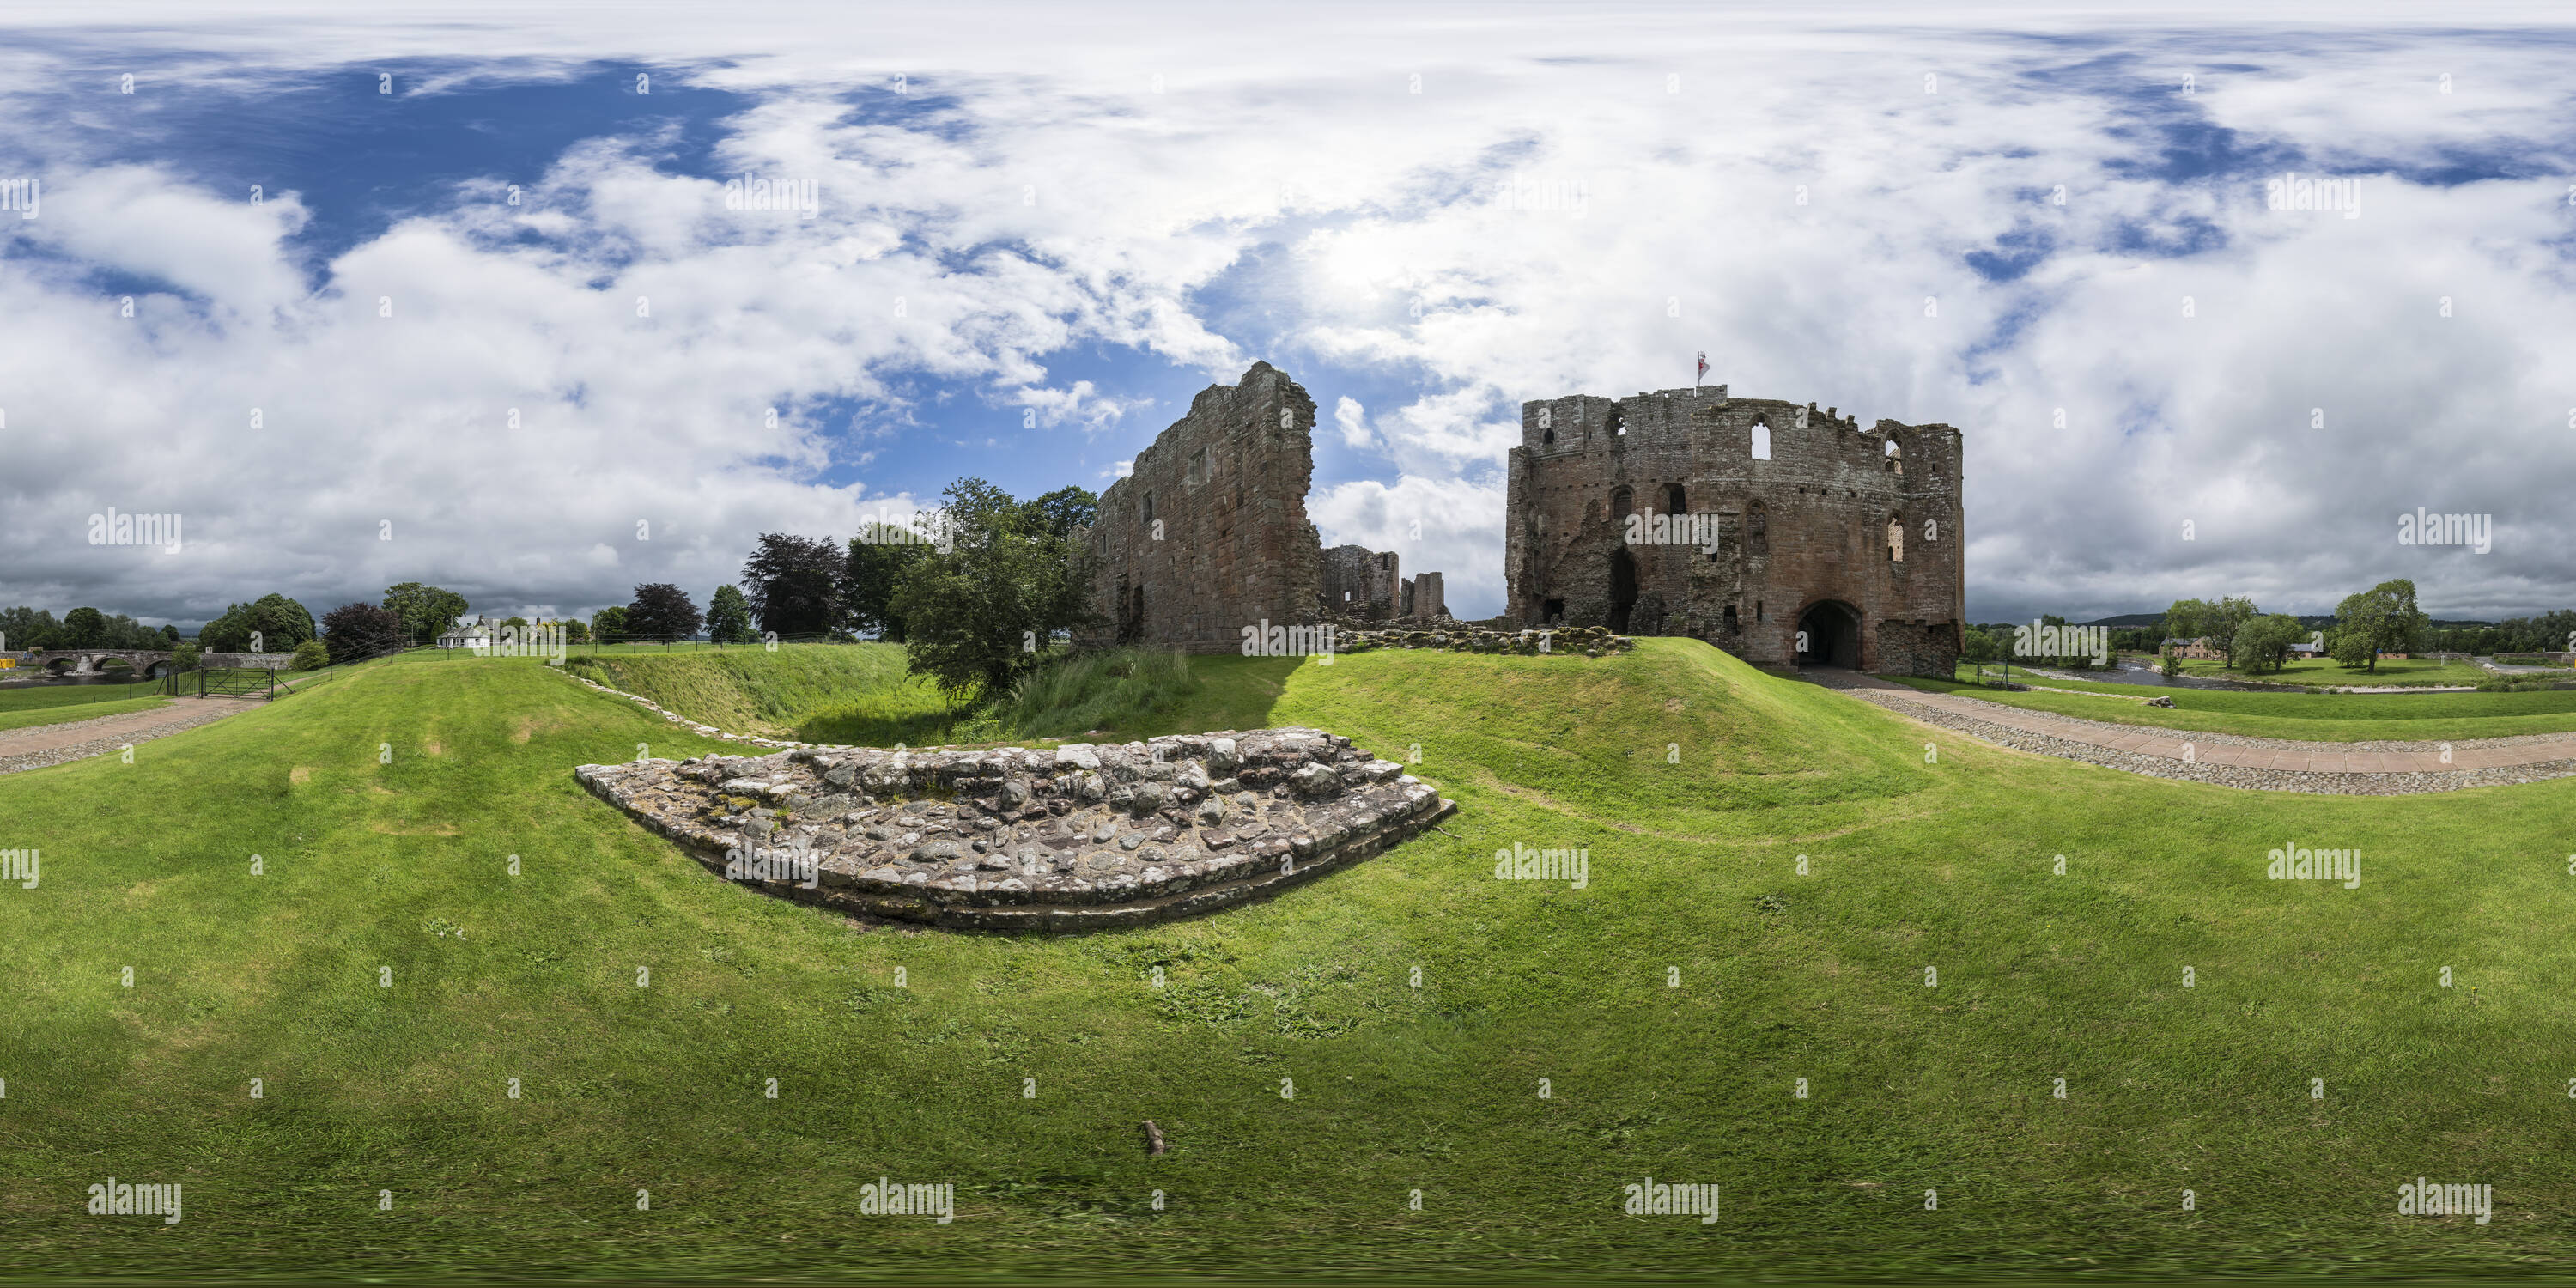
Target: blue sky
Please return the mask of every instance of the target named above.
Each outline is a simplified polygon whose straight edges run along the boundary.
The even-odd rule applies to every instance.
[[[1408,571],[1441,569],[1460,613],[1499,609],[1503,465],[1522,399],[1686,385],[1696,350],[1733,389],[1966,431],[1971,616],[2137,612],[2184,595],[2252,594],[2268,608],[2312,613],[2385,576],[2414,576],[2442,616],[2489,616],[2576,604],[2565,497],[2576,421],[2568,34],[2545,9],[2498,7],[2400,31],[2389,14],[2313,9],[2257,25],[2206,12],[2088,27],[2005,6],[1941,31],[1866,5],[1766,17],[1674,8],[1306,6],[1254,48],[1236,24],[1165,8],[912,11],[752,3],[715,17],[575,8],[339,10],[284,2],[227,8],[25,9],[0,58],[0,178],[42,182],[37,218],[0,210],[0,400],[12,465],[0,482],[0,600],[192,622],[273,589],[323,609],[405,579],[450,584],[490,611],[583,612],[665,579],[704,599],[763,529],[840,534],[976,474],[1019,494],[1107,482],[1205,386],[1266,358],[1318,400],[1313,514],[1326,539],[1397,549]],[[178,556],[86,545],[87,516],[107,508],[185,514],[191,546]],[[2399,546],[2395,518],[2417,506],[2496,516],[2488,554]],[[2292,172],[2355,182],[2357,214],[2266,209],[2263,184]],[[748,174],[813,184],[815,213],[727,211],[722,184]]]

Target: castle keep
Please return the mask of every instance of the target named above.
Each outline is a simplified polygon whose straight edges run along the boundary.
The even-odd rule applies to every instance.
[[[1947,678],[1959,653],[1964,600],[1960,431],[1944,424],[1910,426],[1883,418],[1865,430],[1833,408],[1730,397],[1723,386],[1644,393],[1625,399],[1578,395],[1523,404],[1523,444],[1509,453],[1505,564],[1508,620],[1519,625],[1602,625],[1620,633],[1696,636],[1758,664],[1813,663]]]

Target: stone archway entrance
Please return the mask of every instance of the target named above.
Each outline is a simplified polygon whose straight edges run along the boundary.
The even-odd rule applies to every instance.
[[[1800,666],[1830,666],[1856,670],[1860,668],[1860,615],[1856,608],[1840,601],[1826,600],[1814,604],[1801,614],[1796,629],[1804,643],[1795,656]]]
[[[1631,612],[1638,598],[1638,582],[1636,562],[1632,553],[1624,547],[1614,552],[1610,562],[1607,628],[1614,633],[1625,634],[1630,630]]]

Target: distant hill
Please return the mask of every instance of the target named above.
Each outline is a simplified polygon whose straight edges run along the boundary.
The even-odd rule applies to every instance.
[[[2153,627],[2163,619],[2163,613],[2139,613],[2109,617],[2082,624],[2109,627],[2140,628]],[[2494,622],[2474,620],[2431,619],[2428,624],[2432,629],[2494,626]],[[2331,615],[2298,615],[2297,620],[2304,626],[2312,628],[2328,628],[2334,625],[2336,619]]]

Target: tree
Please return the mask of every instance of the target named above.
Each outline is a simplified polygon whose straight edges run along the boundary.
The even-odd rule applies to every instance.
[[[501,625],[506,628],[513,628],[524,634],[531,624],[524,617],[513,615],[503,620]]]
[[[396,614],[408,640],[432,640],[449,629],[470,610],[465,597],[454,592],[416,582],[405,582],[388,588],[382,606]]]
[[[2338,607],[2339,637],[2350,636],[2354,653],[2367,648],[2367,668],[2375,673],[2378,654],[2384,651],[2412,651],[2428,619],[2418,608],[2416,587],[2410,579],[2393,579],[2345,598]],[[2345,661],[2346,650],[2340,647],[2334,652],[2338,661]]]
[[[388,609],[361,601],[347,604],[333,610],[322,619],[323,639],[329,660],[335,663],[346,663],[401,647],[406,638],[401,618]]]
[[[2306,634],[2296,618],[2288,615],[2273,614],[2251,618],[2239,627],[2232,641],[2231,656],[2241,659],[2248,668],[2280,670],[2286,662],[2291,647]]]
[[[846,559],[830,539],[810,539],[782,533],[762,533],[741,572],[749,608],[762,629],[783,635],[833,632],[840,626],[839,587]]]
[[[106,620],[99,610],[91,607],[79,607],[65,614],[63,625],[67,645],[74,648],[95,647],[103,643],[106,632]]]
[[[2224,657],[2226,670],[2236,669],[2234,643],[2237,632],[2243,624],[2258,615],[2259,611],[2250,597],[2239,596],[2221,599],[2210,605],[2203,621],[2204,629]]]
[[[301,642],[293,651],[288,670],[300,672],[318,670],[333,660],[326,643],[318,639],[312,639]]]
[[[903,576],[930,554],[928,539],[911,529],[872,522],[849,541],[839,592],[846,624],[852,631],[875,635],[886,642],[901,643],[908,639],[904,619],[890,609],[894,593]]]
[[[889,607],[907,623],[909,671],[929,677],[954,707],[1001,695],[1018,676],[1035,668],[1056,633],[1098,623],[1090,607],[1090,559],[1075,539],[1035,526],[1028,512],[1000,489],[972,477],[952,484],[944,494],[947,504],[933,514],[933,529],[948,551],[930,553],[905,574]]]
[[[223,616],[208,624],[200,633],[200,642],[210,651],[227,652],[250,651],[255,633],[261,652],[288,652],[315,635],[313,615],[299,603],[278,594],[270,594],[252,603],[231,605]]]
[[[719,587],[711,596],[706,616],[706,623],[711,640],[718,643],[733,644],[754,642],[756,638],[752,628],[751,612],[747,601],[738,587],[728,584]]]
[[[590,629],[587,623],[576,617],[564,619],[562,623],[565,633],[565,642],[569,644],[588,643],[590,636]]]
[[[627,608],[612,606],[595,611],[591,620],[591,629],[598,642],[609,643],[616,642],[628,634]]]
[[[635,636],[665,641],[694,635],[702,621],[699,610],[683,591],[670,583],[652,583],[635,586],[633,601],[626,608],[624,618],[628,631]]]
[[[2208,634],[2206,623],[2212,606],[2205,601],[2197,599],[2176,600],[2166,611],[2163,628],[2167,637],[2188,641]]]
[[[181,641],[181,636],[175,624],[165,623],[160,633],[165,644],[175,647]]]
[[[183,674],[197,669],[200,664],[201,650],[194,641],[182,641],[173,646],[170,667],[170,674]]]
[[[1033,535],[1042,534],[1061,540],[1073,537],[1095,520],[1098,510],[1098,496],[1077,486],[1067,486],[1028,502],[1022,507],[1027,530]]]
[[[2375,670],[2375,650],[2368,632],[2350,630],[2339,627],[2330,633],[2327,642],[2329,655],[2338,663],[2348,669],[2368,668]]]
[[[26,606],[0,610],[0,646],[12,651],[45,649],[52,646],[59,640],[62,628],[49,611]]]

